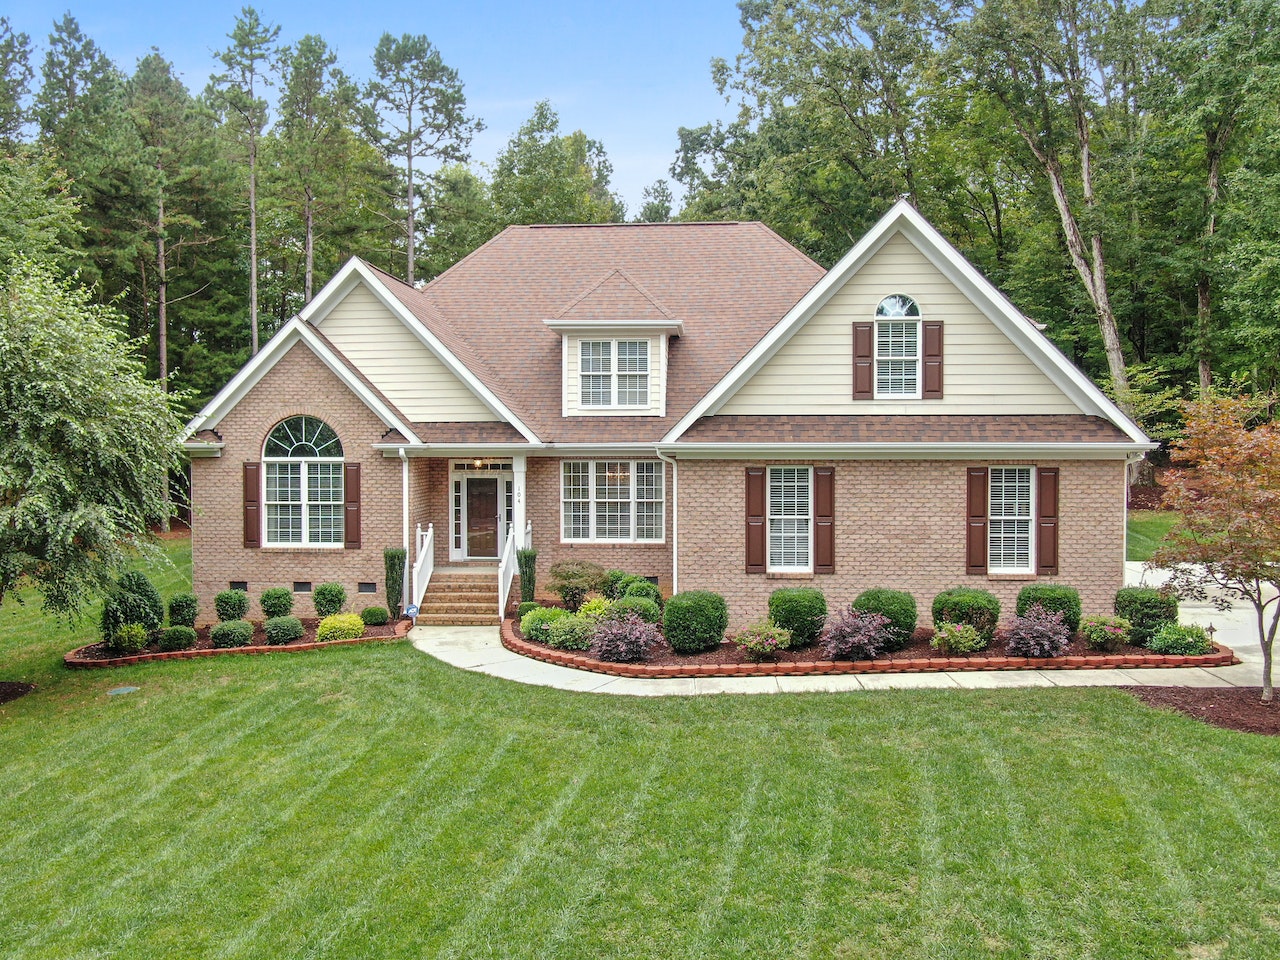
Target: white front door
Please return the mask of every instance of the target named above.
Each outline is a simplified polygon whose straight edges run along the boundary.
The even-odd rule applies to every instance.
[[[485,463],[478,466],[469,460],[451,463],[450,488],[451,522],[450,559],[456,561],[481,559],[496,560],[503,554],[509,524],[513,521],[514,474],[508,463]]]

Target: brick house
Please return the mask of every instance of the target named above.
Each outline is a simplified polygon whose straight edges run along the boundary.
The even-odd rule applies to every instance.
[[[875,585],[914,592],[925,623],[932,595],[959,583],[991,589],[1007,606],[1025,581],[1063,582],[1079,588],[1086,610],[1107,610],[1124,573],[1126,461],[1154,446],[1109,400],[908,204],[900,202],[832,269],[827,272],[759,223],[520,226],[508,229],[420,290],[354,259],[190,422],[186,446],[192,461],[194,579],[205,612],[221,589],[293,586],[305,615],[312,584],[342,581],[356,608],[383,602],[383,548],[404,545],[410,554],[405,604],[416,603],[454,568],[471,567],[499,581],[481,618],[491,623],[510,586],[515,547],[531,542],[542,574],[558,559],[583,558],[657,579],[664,590],[711,589],[726,595],[735,625],[762,616],[769,592],[783,585],[817,585],[834,606]]]

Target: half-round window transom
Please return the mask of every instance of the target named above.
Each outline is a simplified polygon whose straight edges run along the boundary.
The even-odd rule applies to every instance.
[[[919,318],[921,314],[918,306],[912,298],[901,294],[894,294],[881,301],[876,311],[876,318]]]
[[[264,457],[297,458],[341,458],[343,454],[342,445],[333,429],[317,418],[303,415],[289,418],[277,425],[267,437],[264,450]]]

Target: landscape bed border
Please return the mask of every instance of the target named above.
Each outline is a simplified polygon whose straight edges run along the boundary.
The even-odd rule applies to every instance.
[[[883,673],[926,673],[1034,669],[1095,669],[1205,667],[1227,666],[1241,662],[1230,648],[1214,643],[1214,653],[1195,656],[1159,654],[1105,654],[1043,658],[1008,657],[999,655],[891,660],[776,662],[724,664],[678,664],[610,663],[569,651],[560,650],[516,637],[512,618],[502,622],[501,643],[511,652],[547,663],[595,673],[632,678],[690,678],[714,676],[793,676]]]

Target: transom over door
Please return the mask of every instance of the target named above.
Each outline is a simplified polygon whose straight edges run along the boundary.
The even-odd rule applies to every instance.
[[[467,527],[466,534],[467,556],[471,558],[494,558],[499,556],[499,518],[498,477],[467,477],[466,482],[466,508]]]

